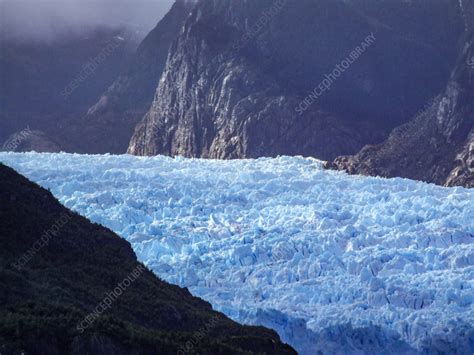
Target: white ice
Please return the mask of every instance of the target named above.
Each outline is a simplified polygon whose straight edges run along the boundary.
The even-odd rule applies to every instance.
[[[108,227],[130,242],[139,259],[166,281],[188,287],[193,294],[210,302],[214,308],[243,323],[264,325],[275,329],[283,339],[303,354],[329,353],[433,353],[437,352],[472,354],[474,349],[474,189],[446,188],[404,179],[386,179],[346,175],[342,172],[324,171],[319,161],[297,157],[283,157],[271,159],[220,161],[162,157],[98,156],[29,153],[25,154],[0,153],[0,160],[52,192],[65,205],[94,221]]]

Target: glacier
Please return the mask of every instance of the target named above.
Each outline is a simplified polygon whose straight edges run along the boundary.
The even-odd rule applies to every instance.
[[[0,153],[0,161],[51,191],[63,204],[93,221],[109,228],[130,242],[139,259],[164,280],[184,287],[236,321],[270,327],[301,354],[370,354],[383,352],[412,354],[434,353],[473,354],[474,347],[474,189],[447,188],[400,178],[388,179],[347,175],[341,172],[323,170],[321,161],[300,157],[286,157],[223,161],[184,158],[99,155],[16,153]]]

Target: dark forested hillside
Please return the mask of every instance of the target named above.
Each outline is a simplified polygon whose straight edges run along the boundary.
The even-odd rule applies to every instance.
[[[213,310],[208,303],[194,297],[185,289],[164,283],[138,262],[129,244],[107,229],[92,223],[62,206],[50,193],[4,166],[0,166],[0,354],[7,354],[182,354],[186,353],[229,354],[259,353],[276,354],[292,354],[293,350],[280,342],[276,333],[261,327],[241,326]]]

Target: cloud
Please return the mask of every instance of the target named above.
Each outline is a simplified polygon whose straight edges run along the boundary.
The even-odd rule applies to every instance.
[[[44,40],[52,40],[60,36],[88,31],[99,26],[112,27],[126,26],[144,31],[150,31],[170,8],[174,0],[0,0],[0,31],[3,36],[9,38]]]

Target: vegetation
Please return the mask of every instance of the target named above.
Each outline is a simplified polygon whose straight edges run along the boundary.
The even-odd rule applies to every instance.
[[[276,333],[262,327],[241,326],[212,309],[208,303],[191,295],[187,289],[165,283],[145,268],[97,318],[82,330],[79,325],[104,299],[112,291],[140,266],[128,242],[106,229],[66,209],[47,191],[0,164],[0,351],[1,355],[18,353],[33,354],[175,354],[194,353],[198,354],[295,353],[290,347],[281,343]],[[58,223],[64,215],[68,216],[66,223]],[[48,230],[50,238],[42,238]],[[45,241],[39,246],[39,239]]]

